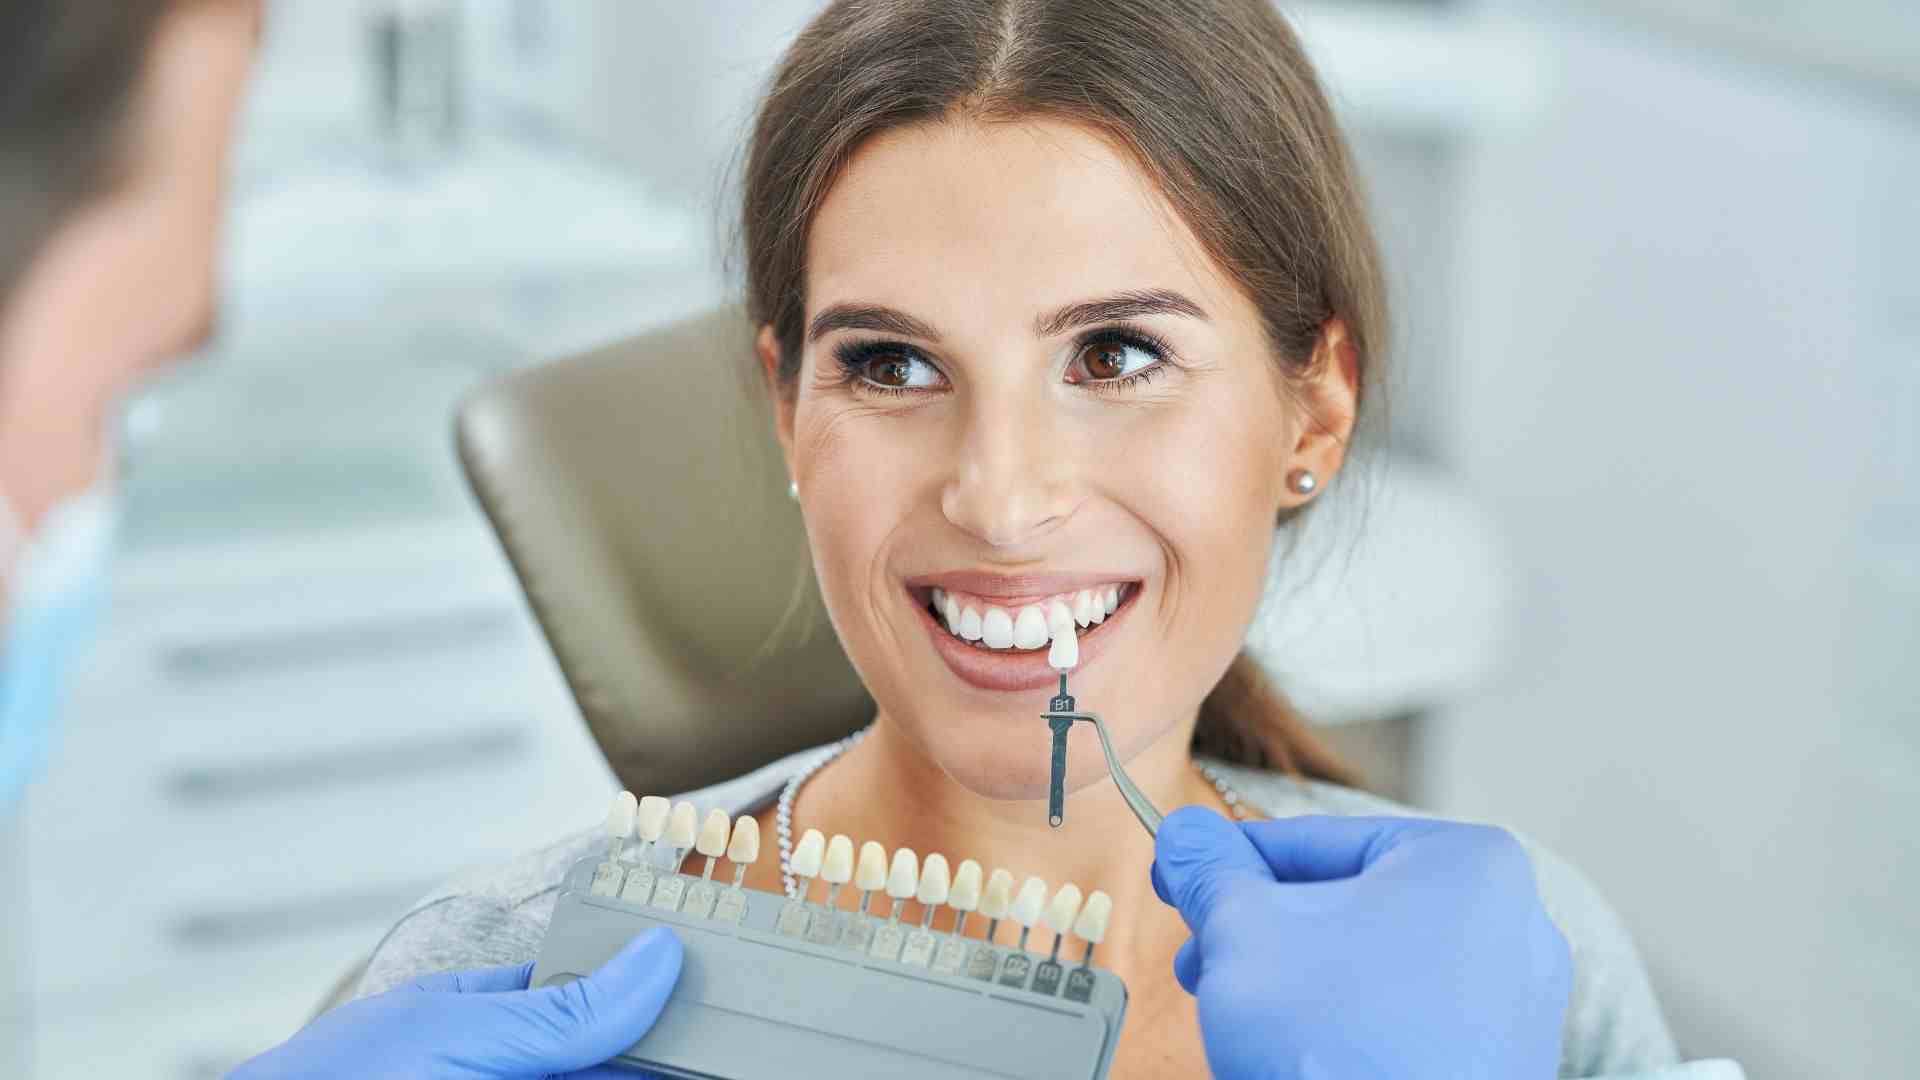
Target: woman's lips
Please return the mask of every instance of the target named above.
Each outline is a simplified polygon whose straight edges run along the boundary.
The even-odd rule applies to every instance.
[[[909,590],[907,595],[932,641],[936,652],[961,681],[981,689],[1008,692],[1050,689],[1057,687],[1058,673],[1047,664],[1047,649],[1021,650],[998,650],[979,647],[953,636],[932,613],[919,590]],[[1125,592],[1117,609],[1101,623],[1079,631],[1081,669],[1099,657],[1109,636],[1107,629],[1126,615],[1141,587],[1136,584]]]

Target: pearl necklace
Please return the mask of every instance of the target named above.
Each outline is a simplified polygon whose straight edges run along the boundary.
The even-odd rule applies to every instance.
[[[788,898],[798,898],[798,883],[790,868],[790,859],[793,847],[792,828],[793,807],[799,790],[815,773],[859,743],[873,728],[869,725],[839,740],[811,762],[793,774],[783,787],[776,803],[776,836],[783,887]],[[1196,761],[1195,766],[1202,776],[1211,784],[1236,820],[1244,821],[1248,818],[1243,799],[1218,768],[1210,762]]]

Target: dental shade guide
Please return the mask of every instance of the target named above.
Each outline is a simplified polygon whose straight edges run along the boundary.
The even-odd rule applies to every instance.
[[[606,827],[607,851],[580,858],[564,878],[531,984],[559,986],[597,968],[649,926],[672,926],[683,945],[682,975],[649,1035],[616,1059],[659,1075],[689,1079],[782,1076],[791,1080],[836,1080],[847,1075],[935,1075],[954,1078],[1105,1078],[1128,1003],[1125,987],[1114,974],[1091,966],[1093,947],[1104,935],[1111,902],[1097,890],[1082,901],[1078,887],[1065,884],[1049,897],[1046,882],[1029,876],[1015,896],[1012,874],[966,859],[950,872],[945,856],[886,848],[849,839],[807,830],[788,863],[799,884],[791,897],[744,887],[747,869],[759,856],[759,823],[712,809],[700,820],[692,804],[617,797]],[[1022,926],[1018,947],[996,946],[992,938],[1003,918]],[[1031,929],[1042,922],[1055,933],[1049,952],[1027,952]],[[1059,959],[1068,933],[1087,943],[1078,967]],[[841,913],[834,901],[849,881],[862,893],[858,909]],[[893,901],[883,922],[867,911],[868,897],[881,890]],[[988,918],[986,939],[964,934],[974,913]],[[824,904],[807,896],[816,877],[829,886]],[[733,865],[730,886],[714,878],[721,857]],[[620,860],[633,835],[641,841],[636,863]],[[902,923],[901,910],[909,899],[921,905],[917,919]],[[690,851],[706,857],[698,873],[680,865]],[[626,888],[605,879],[608,865],[625,870]],[[955,912],[950,930],[939,930],[942,906]],[[656,845],[669,849],[668,866],[651,856]],[[868,925],[872,944],[863,947],[855,927]],[[652,878],[636,893],[634,879]]]
[[[1072,629],[1074,621],[1070,613],[1063,626],[1056,622],[1066,633],[1056,635],[1048,663],[1059,672],[1059,693],[1050,700],[1048,711],[1041,716],[1048,721],[1052,734],[1049,793],[1049,823],[1058,828],[1064,821],[1064,797],[1068,731],[1075,722],[1089,722],[1096,732],[1112,778],[1124,801],[1150,835],[1156,835],[1162,816],[1128,776],[1114,751],[1108,732],[1097,715],[1077,711],[1075,700],[1067,691],[1067,674],[1078,662],[1077,640]],[[1073,643],[1072,648],[1061,648],[1063,639]]]
[[[626,840],[633,831],[637,806],[635,795],[623,790],[613,798],[606,821],[606,831],[608,842],[606,858],[596,866],[591,890],[595,895],[612,896],[619,892],[624,876],[624,870],[619,863],[619,857]]]

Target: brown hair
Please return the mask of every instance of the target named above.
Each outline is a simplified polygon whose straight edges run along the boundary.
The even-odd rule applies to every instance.
[[[0,6],[0,309],[41,247],[73,211],[106,192],[122,175],[135,101],[156,27],[175,0],[9,0]]]
[[[1259,308],[1277,362],[1295,378],[1311,375],[1322,327],[1331,317],[1342,317],[1357,351],[1362,385],[1376,381],[1386,333],[1385,288],[1356,170],[1318,80],[1295,35],[1268,0],[837,0],[806,26],[783,58],[758,114],[746,158],[742,203],[749,317],[771,328],[780,351],[778,377],[790,388],[799,367],[806,299],[806,247],[812,216],[856,148],[884,130],[960,116],[989,122],[1043,116],[1087,125],[1125,149],[1146,170],[1214,258]],[[1242,652],[1206,699],[1193,740],[1195,751],[1340,782],[1355,779]]]

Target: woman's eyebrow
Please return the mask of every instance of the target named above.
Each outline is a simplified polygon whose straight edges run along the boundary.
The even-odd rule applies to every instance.
[[[1153,315],[1176,314],[1207,321],[1209,317],[1199,305],[1179,292],[1162,289],[1123,292],[1110,297],[1070,304],[1035,320],[1035,333],[1041,337],[1052,337],[1076,327]]]
[[[845,329],[867,330],[934,341],[940,340],[939,332],[929,324],[915,317],[895,309],[874,305],[836,304],[821,311],[810,323],[807,336],[809,341],[815,341],[833,331]]]

